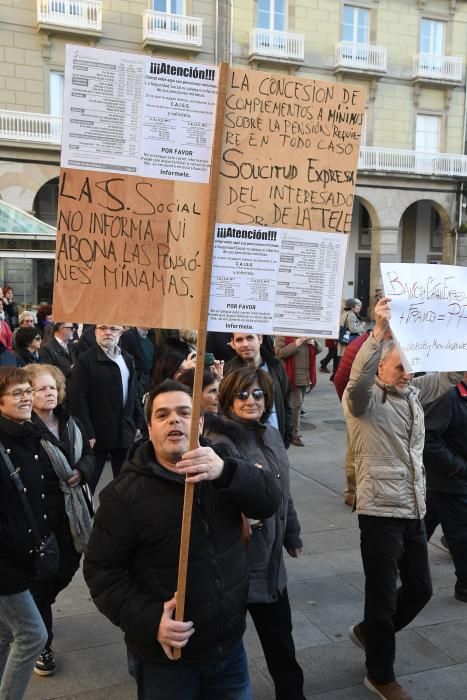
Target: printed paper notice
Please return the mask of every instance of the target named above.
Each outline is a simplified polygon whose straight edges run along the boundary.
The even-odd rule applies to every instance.
[[[406,369],[413,372],[426,371],[464,371],[467,367],[467,268],[456,266],[422,264],[382,263],[381,268],[385,294],[391,297],[391,329],[402,352]]]
[[[262,333],[300,336],[337,337],[345,260],[347,237],[339,234],[308,231],[216,225],[208,327],[212,331],[249,330]]]
[[[127,173],[154,178],[209,183],[217,95],[218,73],[217,67],[114,51],[67,45],[66,63],[61,166],[69,168]]]

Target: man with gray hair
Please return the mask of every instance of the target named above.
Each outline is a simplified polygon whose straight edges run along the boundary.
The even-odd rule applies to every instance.
[[[463,373],[431,373],[415,378],[405,370],[395,343],[383,340],[391,319],[390,298],[384,297],[375,305],[375,328],[356,356],[342,401],[348,429],[350,443],[355,459],[356,483],[356,507],[361,535],[361,550],[365,579],[365,605],[363,621],[351,628],[349,634],[355,644],[366,651],[367,675],[364,680],[365,686],[381,698],[389,700],[410,700],[411,696],[397,683],[394,675],[395,633],[407,625],[427,603],[432,594],[431,580],[429,571],[426,534],[423,518],[425,514],[425,476],[422,458],[425,432],[423,407],[447,391],[462,379]],[[402,586],[396,588],[399,574]]]
[[[133,357],[117,345],[123,330],[123,326],[98,324],[95,329],[96,345],[79,355],[72,371],[69,392],[69,404],[71,413],[79,418],[83,424],[96,456],[96,467],[89,484],[92,491],[95,490],[107,458],[110,457],[114,478],[119,473],[129,447],[133,444],[137,430],[143,426],[143,413],[136,389],[136,375]]]

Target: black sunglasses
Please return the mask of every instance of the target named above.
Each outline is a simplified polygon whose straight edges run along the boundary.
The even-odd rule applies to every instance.
[[[237,393],[236,396],[240,401],[246,401],[251,394],[255,402],[261,399],[266,395],[262,389],[255,389],[251,391],[247,390],[243,390]]]

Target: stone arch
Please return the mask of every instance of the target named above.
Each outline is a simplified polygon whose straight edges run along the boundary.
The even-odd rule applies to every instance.
[[[35,196],[33,203],[33,214],[40,220],[52,226],[56,227],[57,219],[59,180],[58,176],[46,182],[40,187]]]
[[[399,225],[399,229],[401,233],[400,248],[400,258],[402,262],[426,262],[430,258],[434,261],[450,262],[451,254],[451,237],[450,232],[454,224],[446,206],[430,197],[424,196],[418,196],[407,206],[401,214]],[[420,219],[425,217],[425,240],[421,241]],[[416,253],[422,241],[425,249],[423,259]],[[440,245],[433,248],[431,246],[439,230]],[[427,221],[427,212],[430,212],[430,217]],[[436,213],[436,218],[433,217],[431,212]],[[436,221],[436,230],[433,229],[435,223]]]
[[[0,169],[0,196],[6,203],[11,204],[28,213],[33,213],[33,204],[37,193],[44,184],[59,175],[59,165],[48,165],[32,163],[8,162],[8,168]]]

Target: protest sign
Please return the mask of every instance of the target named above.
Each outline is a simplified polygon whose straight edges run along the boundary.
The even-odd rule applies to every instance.
[[[242,226],[216,226],[209,312],[209,329],[222,331],[239,328],[267,334],[281,334],[305,336],[337,337],[339,328],[339,316],[334,310],[340,307],[347,237],[337,233],[321,233],[288,229],[265,229]]]
[[[382,263],[381,268],[385,295],[391,297],[391,328],[402,353],[406,369],[411,372],[428,371],[461,371],[467,368],[467,269],[463,267],[444,265],[389,263]]]
[[[104,318],[113,323],[164,328],[197,328],[199,321],[201,295],[207,247],[208,217],[212,187],[209,183],[215,122],[219,68],[85,47],[67,46],[63,133],[62,168],[60,176],[58,224],[53,306],[55,318],[96,324]]]
[[[347,237],[337,234],[350,233],[361,129],[365,106],[365,90],[351,85],[231,68],[225,103],[213,271],[210,302],[209,330],[228,331],[238,329],[269,333],[338,337]]]
[[[361,131],[365,110],[365,90],[357,86],[315,80],[301,76],[282,75],[231,68],[224,108],[224,126],[221,158],[217,223],[350,233]]]

